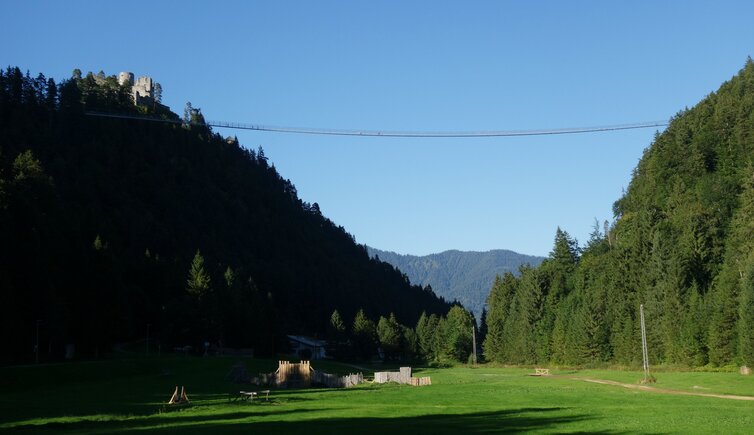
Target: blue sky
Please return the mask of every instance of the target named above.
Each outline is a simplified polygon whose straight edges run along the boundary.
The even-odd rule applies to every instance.
[[[163,85],[163,101],[179,114],[188,100],[210,119],[283,126],[388,130],[512,130],[595,126],[668,119],[680,110],[693,105],[736,73],[754,50],[754,2],[638,1],[513,2],[509,1],[317,1],[49,2],[3,0],[0,62],[61,79],[69,77],[73,69],[114,74],[125,70],[152,77]],[[291,179],[303,200],[319,203],[323,213],[355,235],[357,242],[400,253],[427,254],[449,249],[480,250],[502,248],[543,256],[550,251],[558,225],[584,243],[595,220],[612,219],[612,204],[629,183],[631,172],[655,134],[654,129],[582,135],[470,139],[422,139],[327,137],[219,130],[223,135],[237,134],[243,145],[262,148],[284,177]]]

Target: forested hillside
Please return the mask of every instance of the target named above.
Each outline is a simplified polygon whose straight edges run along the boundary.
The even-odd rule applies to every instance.
[[[516,275],[522,265],[538,266],[544,258],[520,254],[507,250],[494,250],[482,252],[468,252],[453,250],[424,256],[404,255],[367,247],[370,256],[375,257],[392,265],[407,275],[411,283],[431,287],[434,292],[448,301],[457,301],[472,312],[480,321],[486,298],[496,276],[510,272]]]
[[[38,331],[42,358],[58,358],[66,344],[75,344],[76,355],[95,356],[108,351],[114,342],[136,340],[148,334],[163,347],[221,341],[227,346],[254,347],[259,355],[279,351],[280,337],[287,333],[324,334],[334,308],[349,322],[361,307],[371,318],[392,313],[402,323],[414,325],[422,312],[445,314],[450,306],[432,293],[411,284],[393,266],[369,258],[365,247],[355,244],[352,236],[321,214],[319,206],[299,200],[295,186],[279,174],[260,149],[254,152],[209,130],[200,111],[187,105],[184,124],[84,116],[88,110],[147,115],[173,120],[181,119],[161,105],[134,106],[128,85],[120,86],[114,76],[77,75],[58,84],[41,74],[34,78],[14,67],[0,73],[0,327],[4,333],[0,357],[5,360],[30,360]]]
[[[576,364],[606,361],[629,364],[641,361],[639,305],[645,306],[650,362],[691,365],[754,364],[754,64],[750,59],[738,74],[691,109],[680,111],[644,153],[625,195],[614,203],[615,222],[605,231],[596,226],[590,240],[581,250],[565,232],[558,230],[553,251],[540,267],[525,270],[520,278],[507,274],[497,279],[488,298],[487,335],[484,351],[488,359],[516,363],[550,362]]]

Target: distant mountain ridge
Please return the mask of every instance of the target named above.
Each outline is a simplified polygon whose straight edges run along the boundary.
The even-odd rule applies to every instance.
[[[506,272],[511,272],[517,275],[519,267],[524,264],[538,266],[545,258],[521,254],[508,250],[492,250],[483,252],[451,250],[425,256],[403,255],[370,247],[366,247],[370,257],[376,257],[394,266],[407,275],[412,284],[430,285],[437,295],[449,301],[456,300],[474,313],[475,317],[479,320],[487,297],[496,275],[502,275]]]

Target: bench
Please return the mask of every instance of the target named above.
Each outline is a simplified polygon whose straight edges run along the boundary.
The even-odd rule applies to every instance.
[[[549,369],[543,368],[535,368],[535,372],[533,376],[550,376],[550,372]]]
[[[269,396],[270,390],[264,390],[260,391],[240,391],[236,394],[231,393],[231,398],[230,396],[229,401],[242,400],[249,401],[253,401],[254,397],[258,398],[260,393],[263,393],[266,401],[269,401]]]

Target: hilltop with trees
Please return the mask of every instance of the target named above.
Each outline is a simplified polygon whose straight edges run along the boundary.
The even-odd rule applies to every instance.
[[[615,222],[604,227],[596,225],[584,248],[559,228],[551,255],[537,268],[522,268],[520,278],[508,273],[496,279],[487,301],[485,356],[490,360],[511,363],[589,364],[607,362],[631,365],[641,361],[639,321],[639,305],[644,303],[650,362],[694,366],[740,364],[754,365],[754,153],[754,64],[750,58],[742,70],[695,106],[678,113],[664,132],[658,133],[635,170],[627,191],[614,205]]]
[[[97,356],[108,352],[114,343],[133,341],[149,335],[154,346],[194,345],[208,341],[236,347],[254,347],[259,356],[282,350],[284,333],[300,333],[325,336],[334,308],[349,320],[361,309],[372,318],[394,314],[396,321],[414,325],[422,312],[445,314],[451,306],[431,292],[411,284],[394,266],[375,260],[342,228],[323,216],[317,203],[301,201],[293,184],[279,174],[260,148],[254,151],[241,146],[235,138],[223,138],[206,125],[200,109],[187,105],[183,119],[162,105],[135,106],[128,83],[119,84],[115,76],[84,75],[79,71],[59,84],[41,74],[35,77],[11,67],[0,73],[0,328],[7,333],[0,354],[1,360],[31,361],[38,330],[41,359],[60,359],[66,346],[74,344],[76,355]],[[170,123],[85,116],[87,111],[150,116]]]

